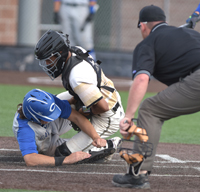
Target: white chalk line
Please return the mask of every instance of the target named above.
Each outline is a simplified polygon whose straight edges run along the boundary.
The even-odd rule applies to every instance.
[[[158,157],[165,160],[166,161],[154,161],[154,163],[164,163],[162,164],[167,163],[184,163],[182,164],[187,163],[200,163],[200,161],[188,160],[180,160],[176,158],[170,156],[166,154],[156,154],[156,157]],[[18,149],[12,149],[0,148],[0,151],[21,151]],[[112,159],[112,161],[123,161],[125,160],[121,159],[116,160]],[[119,153],[114,153],[115,156],[119,156]],[[11,156],[1,156],[4,157],[13,157]]]
[[[154,161],[154,163],[167,164],[179,164],[179,162],[163,161]],[[200,163],[200,161],[186,160],[183,161],[185,162],[180,164],[189,163]]]
[[[113,175],[120,174],[124,175],[124,173],[113,173],[101,172],[103,173],[97,172],[80,172],[64,171],[58,171],[60,170],[55,171],[43,170],[25,169],[0,169],[0,171],[9,172],[32,172],[49,173],[55,173],[72,174],[78,174],[95,175]],[[151,174],[151,176],[160,177],[185,177],[200,178],[200,175],[173,175],[169,174],[163,175],[155,174]]]
[[[61,79],[54,79],[53,81],[48,77],[31,77],[27,78],[27,81],[30,83],[40,84],[43,83],[41,84],[56,85],[62,85],[62,83]],[[117,79],[113,78],[112,81],[114,82],[115,86],[121,86],[130,87],[131,83],[132,85],[132,80],[121,79]]]
[[[162,164],[169,163],[200,163],[200,161],[190,160],[180,160],[178,159],[165,154],[156,154],[156,156],[160,158],[166,160],[164,161],[154,161],[154,163],[164,163]],[[21,151],[18,149],[12,149],[0,148],[0,151]],[[122,159],[117,159],[119,160],[112,159],[112,161],[125,161]],[[119,156],[119,153],[115,153],[114,156]],[[14,157],[12,156],[1,156],[4,157]]]
[[[163,161],[154,161],[154,163],[163,164],[180,164],[177,162]],[[188,160],[184,161],[184,163],[200,163],[200,161],[193,161]],[[112,159],[111,162],[124,162],[124,160],[122,159],[117,159],[119,160]],[[0,155],[0,157],[10,158],[15,157],[22,157],[20,156],[6,156]]]
[[[174,163],[184,163],[186,162],[178,159],[165,154],[157,154],[156,156],[161,158],[165,160],[167,160]]]
[[[200,167],[188,166],[158,166],[154,165],[153,167],[155,168],[168,169],[195,169],[199,171],[200,171]],[[103,164],[98,163],[94,164],[96,163],[92,164],[81,164],[81,166],[97,166],[101,167],[99,166],[106,167],[125,167],[126,165],[127,164],[121,165],[111,164],[101,163]],[[26,162],[17,162],[7,161],[7,163],[19,164],[23,164]]]
[[[160,177],[187,177],[196,178],[200,178],[200,175],[170,175],[172,174],[162,175],[156,174],[152,174],[149,176]]]
[[[178,163],[182,164],[187,163],[200,163],[200,161],[196,161],[186,160],[183,161],[165,154],[156,154],[156,156],[161,158],[165,160],[168,160],[166,161],[154,161],[154,163],[168,164],[172,164],[173,162],[173,164]],[[21,151],[18,149],[12,149],[0,148],[0,151]],[[179,166],[176,168],[193,168],[198,170],[199,172],[200,170],[200,168],[198,167],[194,167],[190,166],[186,167]],[[117,162],[124,162],[124,160],[120,159],[113,159],[110,161]],[[175,166],[153,166],[156,167],[171,168],[175,168]],[[102,164],[104,166],[122,166],[124,165],[120,165]],[[4,158],[14,157],[12,156],[1,156],[0,154],[0,157],[6,157]],[[115,155],[119,156],[119,153],[115,153],[114,155],[117,156]],[[98,165],[100,165],[99,163]]]
[[[54,79],[53,81],[48,77],[30,77],[26,79],[28,80],[27,81],[30,83],[39,84],[43,83],[41,84],[56,85],[62,85],[62,81],[59,79]]]
[[[12,149],[0,148],[0,151],[21,151],[18,149]]]
[[[62,171],[53,171],[43,170],[25,169],[0,169],[0,171],[16,171],[21,172],[19,171],[34,172],[42,172],[61,173],[86,174],[95,174],[99,175],[104,174],[110,175],[108,174],[120,174],[118,173],[108,173],[90,172],[80,172]],[[178,163],[184,164],[182,163],[192,163],[190,162],[196,163],[200,163],[200,161],[191,161],[185,160],[183,161],[173,157],[166,155],[157,154],[156,156],[166,160],[169,160],[167,161],[156,161],[153,163],[169,163],[173,164]],[[181,169],[194,169],[200,171],[200,167],[186,166],[159,166],[155,165],[152,167],[157,168],[168,169],[172,168]],[[82,164],[85,166],[96,166],[113,167],[125,167],[125,165],[107,164],[103,164],[97,163],[99,164]],[[162,175],[158,175],[152,174],[152,176],[158,176],[162,177],[167,176],[188,177],[200,177],[200,175]],[[2,148],[0,151],[21,151],[18,149],[8,149]],[[124,162],[125,161],[121,159],[115,160],[117,159],[112,159],[111,162],[120,162],[120,161]],[[12,156],[0,156],[1,157],[14,157]],[[119,153],[115,153],[114,155],[117,156],[115,155],[119,156]],[[7,161],[7,163],[12,163],[14,162]],[[20,163],[25,163],[23,162],[17,162]]]

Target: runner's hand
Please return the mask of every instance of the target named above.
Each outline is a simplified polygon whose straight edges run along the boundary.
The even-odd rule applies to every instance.
[[[75,152],[71,154],[64,159],[63,164],[73,164],[86,158],[90,158],[88,157],[92,156],[88,153],[80,151],[76,152]]]

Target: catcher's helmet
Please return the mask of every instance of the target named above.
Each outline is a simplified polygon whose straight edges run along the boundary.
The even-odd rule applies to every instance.
[[[40,124],[40,120],[47,121],[45,122],[50,122],[56,119],[60,116],[61,112],[61,110],[55,103],[55,101],[52,95],[46,92],[39,89],[33,89],[26,94],[23,100],[23,102],[22,109],[25,116],[28,120]]]
[[[39,59],[39,64],[42,68],[49,76],[52,80],[53,79],[57,77],[62,73],[62,69],[64,68],[64,65],[68,56],[68,52],[70,47],[68,37],[68,35],[65,35],[61,32],[54,31],[52,30],[48,30],[40,39],[37,44],[35,48],[35,56],[38,61]]]

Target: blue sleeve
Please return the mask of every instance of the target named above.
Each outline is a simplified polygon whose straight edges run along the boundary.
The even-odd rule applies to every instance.
[[[71,112],[72,110],[70,105],[68,101],[66,100],[61,100],[55,96],[53,95],[52,95],[54,98],[55,102],[61,110],[61,114],[60,117],[66,119],[68,119],[71,114]]]
[[[26,154],[36,153],[38,154],[35,138],[35,134],[34,132],[28,124],[28,120],[27,119],[23,120],[19,118],[19,115],[17,119],[19,124],[19,129],[17,133],[17,138],[19,145],[20,150],[23,156],[28,155]]]
[[[199,4],[195,11],[198,11],[200,14],[200,2]]]

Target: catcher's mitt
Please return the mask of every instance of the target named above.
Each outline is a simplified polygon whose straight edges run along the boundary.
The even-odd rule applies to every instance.
[[[122,158],[129,164],[134,166],[136,164],[139,162],[141,162],[148,157],[150,157],[152,153],[153,148],[153,144],[148,142],[143,142],[143,143],[139,141],[135,140],[128,140],[122,139],[122,144],[120,148],[119,149],[119,153],[121,157]],[[133,148],[130,148],[134,146],[137,146]]]
[[[129,136],[123,139],[122,140],[122,144],[119,150],[120,157],[124,159],[126,162],[128,166],[128,172],[132,171],[131,172],[135,175],[138,175],[141,167],[144,161],[147,157],[151,156],[153,148],[153,144],[148,142],[148,136],[146,130],[135,125],[132,125],[128,130]],[[130,140],[130,139],[132,135],[136,135],[139,139],[140,140]],[[129,147],[132,146],[133,146],[133,148]]]
[[[125,138],[123,138],[129,140],[133,134],[139,137],[140,141],[145,142],[149,141],[148,140],[148,136],[146,130],[142,128],[138,127],[135,125],[131,126],[128,130],[129,136]]]

